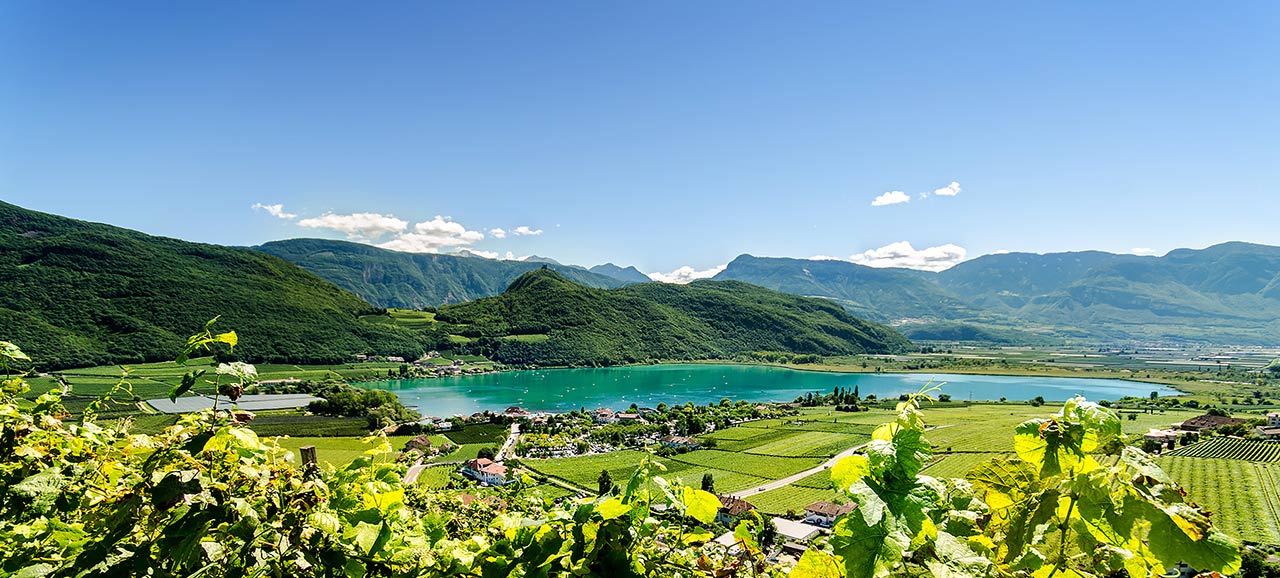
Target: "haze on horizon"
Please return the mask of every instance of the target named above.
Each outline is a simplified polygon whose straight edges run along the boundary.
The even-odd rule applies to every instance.
[[[1280,5],[1259,1],[1207,6],[1191,2],[1112,4],[936,3],[870,6],[818,2],[801,13],[773,3],[600,3],[453,5],[386,3],[376,13],[361,6],[294,2],[244,7],[150,3],[7,3],[0,13],[0,199],[34,209],[191,240],[240,245],[304,236],[346,239],[420,253],[466,250],[488,257],[549,256],[566,263],[632,265],[670,281],[708,275],[738,254],[828,258],[935,270],[985,253],[1090,250],[1152,254],[1234,240],[1280,245],[1280,201],[1269,188],[1280,181],[1280,78],[1274,72]]]

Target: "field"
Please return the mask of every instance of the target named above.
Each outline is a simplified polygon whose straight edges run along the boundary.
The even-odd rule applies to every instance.
[[[1176,481],[1185,488],[1191,498],[1213,512],[1213,522],[1225,532],[1246,541],[1270,544],[1280,544],[1280,465],[1258,463],[1239,460],[1213,459],[1166,455],[1158,459],[1159,465]]]
[[[457,444],[493,444],[500,445],[510,432],[508,425],[491,424],[468,424],[461,430],[444,432],[444,435]]]
[[[460,478],[456,468],[451,466],[437,466],[423,469],[419,474],[417,480],[416,485],[432,489],[441,489],[446,487],[451,480]]]
[[[1280,443],[1219,437],[1215,437],[1165,452],[1164,456],[1174,456],[1196,458],[1208,458],[1238,460],[1255,462],[1280,463]]]
[[[922,473],[937,478],[962,478],[976,466],[989,460],[1003,455],[1012,456],[1012,453],[953,453],[949,454],[937,454],[934,459],[928,463]]]

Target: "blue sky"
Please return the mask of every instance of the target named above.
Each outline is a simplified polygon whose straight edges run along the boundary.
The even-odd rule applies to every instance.
[[[739,254],[837,258],[935,268],[992,251],[1165,250],[1238,240],[1280,245],[1276,185],[1280,180],[1280,4],[1272,2],[625,2],[492,3],[302,2],[135,3],[17,1],[0,4],[0,199],[31,208],[193,240],[241,245],[299,236],[348,237],[404,249],[549,255],[566,262],[635,264],[645,272],[712,269]],[[896,190],[911,201],[873,207],[874,199]],[[253,205],[282,205],[282,219]],[[958,195],[931,194],[956,182]]]

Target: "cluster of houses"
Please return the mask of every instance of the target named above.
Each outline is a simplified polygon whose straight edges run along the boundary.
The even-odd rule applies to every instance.
[[[648,424],[649,422],[646,417],[651,416],[658,413],[656,409],[650,408],[640,408],[635,412],[616,412],[608,408],[598,408],[592,412],[592,418],[594,422],[598,424],[627,423],[635,423]]]
[[[1214,430],[1220,427],[1245,424],[1248,420],[1220,415],[1204,414],[1187,420],[1168,429],[1152,429],[1143,436],[1144,440],[1148,440],[1170,449],[1174,448],[1184,436],[1197,435],[1201,432]],[[1258,426],[1255,431],[1261,438],[1268,440],[1280,440],[1280,412],[1271,412],[1266,415],[1267,424]]]
[[[773,517],[772,521],[777,530],[778,536],[786,540],[779,548],[781,553],[799,557],[808,548],[804,544],[819,534],[828,531],[834,524],[837,517],[852,512],[857,507],[852,504],[838,504],[827,501],[817,501],[805,507],[804,519],[798,521],[780,517]],[[720,495],[721,508],[717,511],[716,522],[731,528],[744,516],[755,510],[754,506],[745,500],[737,497]],[[731,530],[716,538],[716,542],[732,549],[737,547],[737,539]]]

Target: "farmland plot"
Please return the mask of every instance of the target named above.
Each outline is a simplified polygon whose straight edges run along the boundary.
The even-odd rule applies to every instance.
[[[1186,489],[1192,499],[1212,511],[1214,524],[1225,532],[1242,540],[1280,545],[1280,465],[1256,463],[1241,460],[1211,459],[1166,455],[1158,458],[1158,463],[1176,481]]]
[[[1280,443],[1220,437],[1212,437],[1199,442],[1168,451],[1163,455],[1186,457],[1241,460],[1255,462],[1280,463]]]
[[[751,454],[797,457],[813,456],[820,457],[830,457],[842,451],[869,441],[870,435],[855,435],[817,431],[810,431],[796,434],[765,444],[744,450]]]
[[[699,466],[751,475],[766,475],[773,479],[784,477],[813,467],[825,460],[818,458],[803,458],[768,456],[753,454],[737,453],[715,450],[700,450],[674,456],[666,460],[694,466]]]

